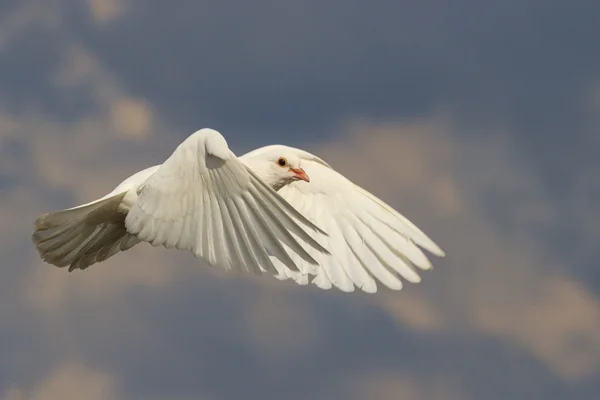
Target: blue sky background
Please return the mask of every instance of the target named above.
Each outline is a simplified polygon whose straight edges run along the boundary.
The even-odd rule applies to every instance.
[[[85,398],[90,399],[373,399],[439,400],[476,399],[593,399],[600,390],[600,179],[600,5],[595,1],[473,1],[281,1],[0,0],[0,239],[2,278],[0,282],[0,400]],[[69,273],[40,262],[29,238],[36,215],[98,198],[136,171],[163,161],[186,136],[204,126],[221,130],[236,154],[267,144],[278,143],[301,147],[318,154],[346,176],[384,199],[425,230],[449,254],[416,285],[371,295],[325,291],[264,278],[246,277],[213,270],[189,254],[142,245],[83,272]]]

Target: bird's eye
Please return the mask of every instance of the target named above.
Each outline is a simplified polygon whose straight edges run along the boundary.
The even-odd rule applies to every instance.
[[[284,167],[288,165],[288,162],[286,158],[282,157],[280,157],[277,161],[277,163],[280,167]]]

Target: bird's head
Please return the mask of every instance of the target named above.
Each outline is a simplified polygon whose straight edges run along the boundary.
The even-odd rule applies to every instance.
[[[255,154],[248,154],[249,157],[242,157],[246,164],[254,170],[254,172],[270,186],[277,191],[282,187],[296,181],[301,181],[310,182],[310,179],[301,165],[301,157],[293,151],[283,146],[270,146],[270,148]]]

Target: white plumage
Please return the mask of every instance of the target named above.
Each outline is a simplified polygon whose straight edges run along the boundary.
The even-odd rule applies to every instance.
[[[403,278],[411,283],[421,281],[416,269],[428,270],[432,266],[420,247],[440,257],[445,253],[417,227],[385,203],[339,174],[320,158],[301,150],[279,145],[263,147],[238,158],[230,151],[223,135],[211,129],[202,129],[189,136],[163,164],[141,171],[124,181],[113,191],[99,200],[77,207],[44,215],[37,219],[33,239],[41,258],[55,266],[84,269],[142,241],[158,246],[188,250],[213,266],[252,273],[268,272],[280,279],[291,279],[300,284],[313,283],[324,290],[334,286],[344,291],[352,291],[356,287],[368,292],[376,292],[378,280],[391,289],[401,289]]]

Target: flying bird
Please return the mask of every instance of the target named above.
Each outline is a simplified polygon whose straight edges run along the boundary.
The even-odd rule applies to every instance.
[[[431,270],[432,265],[422,249],[440,257],[445,255],[442,249],[409,220],[381,200],[337,172],[322,159],[303,150],[281,145],[266,146],[237,157],[229,148],[225,139],[218,131],[206,128],[197,131],[184,140],[164,163],[138,172],[125,180],[103,198],[76,207],[42,215],[36,221],[32,239],[43,261],[70,270],[85,269],[141,242],[188,251],[215,267],[255,274],[269,273],[280,280],[291,279],[302,286],[310,282],[323,289],[334,287],[349,293],[357,288],[370,293],[377,292],[377,281],[394,290],[402,289],[402,279],[415,283],[421,280],[418,270]]]

